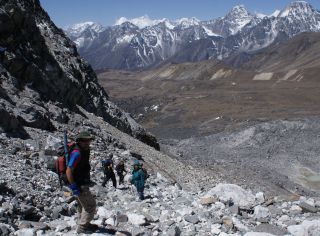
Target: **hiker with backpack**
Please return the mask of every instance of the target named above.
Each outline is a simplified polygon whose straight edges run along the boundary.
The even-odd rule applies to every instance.
[[[141,165],[139,161],[137,160],[135,160],[133,165],[133,169],[134,168],[132,172],[131,183],[136,187],[139,197],[140,200],[144,200],[144,196],[145,178],[145,174],[143,170],[141,169]]]
[[[103,187],[105,187],[107,182],[111,179],[114,187],[115,189],[117,186],[116,178],[115,176],[113,168],[113,161],[110,159],[109,159],[102,161],[102,162],[104,174],[104,180],[102,184]]]
[[[73,195],[77,198],[79,205],[78,212],[79,210],[79,221],[77,231],[77,233],[91,233],[95,232],[98,228],[98,226],[90,223],[93,219],[96,211],[96,201],[94,195],[90,192],[89,185],[91,183],[90,178],[90,169],[91,169],[89,160],[90,156],[90,146],[91,142],[94,138],[89,132],[83,131],[77,136],[75,145],[69,146],[69,150],[70,154],[66,170],[66,175],[69,187],[72,191]]]
[[[117,165],[115,169],[116,169],[117,174],[119,178],[119,185],[123,184],[124,182],[124,177],[126,173],[127,175],[127,170],[126,172],[124,162],[125,161],[121,160],[120,161]]]

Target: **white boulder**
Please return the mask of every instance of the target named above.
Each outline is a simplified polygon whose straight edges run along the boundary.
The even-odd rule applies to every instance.
[[[48,135],[46,142],[45,149],[46,150],[56,150],[58,147],[62,142],[62,140],[51,135]]]
[[[106,208],[102,207],[98,207],[97,214],[99,217],[100,219],[100,217],[103,218],[110,218],[112,216],[112,212],[108,211]]]
[[[302,212],[302,208],[300,206],[294,205],[292,207],[291,205],[290,212],[293,214],[300,214]]]
[[[244,235],[245,236],[274,236],[276,235],[268,233],[260,232],[249,232]]]
[[[221,232],[221,228],[220,230],[221,226],[220,224],[213,224],[211,227],[211,233],[214,235],[219,235]]]
[[[316,236],[320,235],[320,220],[316,220],[310,221],[306,220],[301,223],[303,224],[297,225],[292,225],[288,227],[288,232],[293,236]]]
[[[145,216],[133,213],[129,213],[128,215],[127,213],[128,219],[128,220],[131,224],[136,225],[142,225],[146,223],[146,221]]]
[[[264,193],[262,192],[260,192],[256,194],[255,197],[256,200],[258,204],[261,204],[265,202],[265,200]]]
[[[21,229],[15,232],[14,235],[19,236],[35,236],[36,234],[35,229],[29,228],[24,228],[26,229]]]
[[[218,185],[210,190],[204,197],[216,196],[222,201],[226,202],[230,200],[231,200],[237,205],[241,207],[246,207],[251,206],[254,204],[255,200],[255,196],[251,193],[245,190],[239,186],[238,185],[230,184],[218,184]]]
[[[253,217],[258,220],[262,219],[266,219],[271,216],[269,209],[265,207],[263,207],[259,205],[260,206],[256,206],[254,209],[254,212]]]

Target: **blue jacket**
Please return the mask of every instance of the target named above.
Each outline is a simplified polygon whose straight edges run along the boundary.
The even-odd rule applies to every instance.
[[[134,184],[138,191],[143,191],[145,183],[145,173],[141,170],[143,169],[139,169],[137,170],[133,170],[132,173],[132,183]]]

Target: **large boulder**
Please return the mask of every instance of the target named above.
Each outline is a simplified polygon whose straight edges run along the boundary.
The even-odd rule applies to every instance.
[[[245,236],[276,236],[276,235],[268,233],[260,232],[249,232],[244,235]]]
[[[248,207],[253,205],[255,201],[255,197],[252,193],[245,190],[239,186],[238,185],[230,184],[218,184],[217,186],[208,191],[205,195],[207,197],[213,196],[217,196],[221,201],[227,202],[231,200],[232,202],[241,207]]]
[[[141,215],[133,213],[129,213],[128,215],[127,213],[129,223],[133,224],[134,225],[142,225],[146,223],[146,219],[144,215]]]
[[[292,225],[288,227],[288,232],[293,236],[316,236],[320,235],[320,220],[316,220],[308,221],[310,220],[306,220],[301,223],[303,224],[297,225]]]
[[[269,220],[267,219],[270,218],[271,214],[268,208],[260,206],[261,205],[259,205],[254,208],[254,213],[253,215],[254,219],[255,219],[261,222],[265,222]]]

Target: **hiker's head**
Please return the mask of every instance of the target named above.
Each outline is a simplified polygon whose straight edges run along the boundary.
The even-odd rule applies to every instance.
[[[112,166],[113,163],[111,159],[107,159],[106,162],[107,167],[108,166]]]
[[[76,142],[78,143],[80,147],[86,150],[88,150],[90,147],[91,141],[95,138],[87,131],[82,131],[84,132],[80,132],[76,138]]]
[[[124,165],[124,161],[122,160],[120,160],[119,164],[122,165]]]
[[[135,160],[133,166],[135,170],[140,168],[140,162],[137,160]]]

